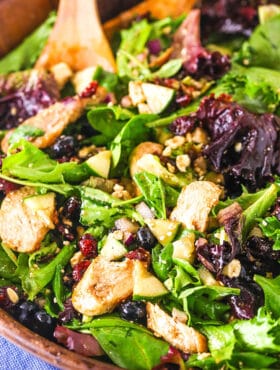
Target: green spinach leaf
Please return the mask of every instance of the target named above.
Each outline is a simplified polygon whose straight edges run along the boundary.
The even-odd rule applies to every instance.
[[[135,175],[134,179],[136,183],[140,189],[143,195],[146,202],[149,206],[154,211],[157,218],[166,219],[166,208],[165,197],[166,197],[164,185],[162,179],[150,173],[146,172],[142,172]]]
[[[150,370],[160,362],[160,358],[168,352],[169,345],[165,342],[157,338],[142,326],[127,322],[117,317],[104,317],[92,321],[89,326],[90,331],[98,341],[111,360],[119,366],[132,370]]]
[[[277,277],[273,279],[266,278],[260,275],[256,275],[255,274],[254,279],[262,288],[264,292],[265,300],[265,306],[267,310],[271,311],[274,316],[274,317],[278,318],[279,317],[280,307],[280,276]]]
[[[151,129],[146,126],[147,123],[155,119],[157,115],[149,114],[140,114],[130,119],[125,125],[119,133],[114,139],[111,144],[112,157],[113,173],[115,175],[123,175],[125,170],[127,170],[128,159],[131,152],[133,148],[141,142],[149,139],[151,135]]]
[[[106,106],[101,107],[97,107],[90,110],[87,115],[88,120],[91,125],[96,131],[100,132],[100,134],[93,136],[92,140],[93,144],[98,145],[108,145],[116,136],[121,130],[128,120],[132,118],[134,114],[128,110],[117,106],[110,107]]]

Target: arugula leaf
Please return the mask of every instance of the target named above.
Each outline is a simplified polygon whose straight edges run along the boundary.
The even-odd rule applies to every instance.
[[[212,91],[214,93],[218,96],[223,93],[231,95],[235,101],[249,110],[255,113],[278,112],[280,104],[280,95],[278,87],[280,82],[280,72],[266,68],[254,67],[245,68],[237,65],[234,65],[231,71],[228,73],[220,80],[218,84]]]
[[[233,321],[232,323],[237,339],[238,347],[243,350],[253,351],[261,353],[274,353],[279,354],[280,350],[280,338],[276,334],[280,329],[280,319],[274,320],[271,317],[264,309],[265,308],[260,308],[257,315],[253,318],[249,320],[241,320]]]
[[[260,66],[277,70],[280,70],[280,15],[276,15],[276,16],[269,19],[263,24],[255,28],[248,41],[243,44],[238,60],[247,64],[245,65],[256,66]]]
[[[273,250],[280,250],[280,221],[274,216],[264,218],[259,224],[259,228],[260,227],[264,235],[265,236],[270,238],[274,241]]]
[[[22,139],[27,139],[31,137],[33,138],[41,136],[45,133],[40,129],[33,126],[24,125],[20,125],[15,129],[9,138],[8,143],[9,141],[9,150],[13,149],[13,145],[20,141]]]
[[[131,64],[131,58],[127,57],[130,55],[135,57],[143,51],[148,40],[152,29],[152,26],[148,22],[146,18],[138,22],[134,22],[132,26],[128,29],[121,31],[121,41],[117,55],[117,60],[116,58],[118,72],[120,77],[128,77],[132,79],[138,78],[146,74],[150,74],[147,64],[139,65],[133,68]]]
[[[242,232],[244,237],[246,236],[252,227],[256,222],[256,219],[263,217],[267,211],[274,203],[277,197],[277,194],[279,190],[279,186],[275,183],[272,183],[259,198],[243,212],[244,220],[244,224]]]
[[[91,171],[89,167],[86,163],[78,164],[75,162],[68,162],[60,163],[52,159],[45,153],[29,142],[22,139],[17,145],[22,149],[20,152],[10,155],[3,159],[2,172],[5,175],[17,177],[21,179],[29,180],[34,182],[39,181],[45,183],[62,183],[67,182],[74,183],[78,183],[90,177]]]
[[[100,132],[100,135],[95,135],[92,139],[92,143],[96,145],[108,145],[122,129],[126,122],[134,116],[134,114],[128,110],[117,106],[108,107],[107,105],[102,107],[97,107],[90,110],[87,115],[88,120],[91,125],[96,131]]]
[[[221,330],[219,326],[205,326],[201,329],[203,333],[207,336],[208,340],[208,345],[211,353],[216,363],[220,363],[222,361],[226,360],[230,360],[234,351],[234,348],[236,343],[236,339],[232,325],[228,324],[229,325],[223,325]]]
[[[29,269],[29,255],[21,253],[18,258],[18,267],[16,273],[21,280],[22,288],[27,294],[29,299],[33,300],[39,292],[41,292],[52,280],[55,274],[56,269],[59,265],[63,267],[68,263],[70,259],[73,255],[75,251],[75,245],[70,245],[68,246],[64,246],[58,254],[54,258],[51,262],[41,267],[37,267],[33,266]]]
[[[150,332],[142,326],[134,324],[113,316],[107,316],[95,319],[88,324],[83,325],[80,329],[88,329],[98,341],[104,350],[114,363],[121,367],[133,370],[151,370],[155,365],[159,364],[161,356],[165,355],[168,351],[169,345],[165,342],[157,338]]]
[[[29,36],[15,49],[5,56],[0,62],[0,73],[6,74],[12,72],[31,68],[34,64],[38,58],[45,44],[54,25],[56,18],[56,14],[53,12],[51,12],[45,22],[41,25]]]
[[[6,279],[15,279],[16,266],[15,264],[6,253],[2,246],[0,246],[0,262],[1,260],[0,269],[0,277]]]
[[[141,191],[147,204],[148,204],[150,208],[154,210],[157,218],[166,219],[165,188],[162,180],[158,177],[150,173],[146,172],[142,172],[135,175],[134,179]]]
[[[62,276],[63,272],[63,266],[61,265],[57,265],[56,267],[54,276],[52,284],[54,294],[56,302],[60,309],[61,310],[63,311],[64,310],[64,306],[63,302],[65,301],[66,295],[65,284],[64,286]]]
[[[140,142],[145,141],[149,139],[151,135],[151,129],[146,126],[147,123],[155,119],[157,116],[153,114],[141,114],[131,118],[125,125],[119,133],[114,139],[111,144],[112,157],[113,173],[115,175],[123,175],[124,171],[127,170],[127,164],[129,156],[134,147],[138,145]]]
[[[81,214],[80,221],[83,225],[88,226],[104,226],[108,228],[113,227],[115,220],[123,216],[127,216],[128,218],[137,220],[141,224],[145,223],[142,218],[129,203],[121,202],[117,199],[102,191],[98,189],[94,189],[89,187],[80,187],[81,197]]]
[[[205,325],[209,319],[214,321],[215,324],[220,324],[220,320],[223,319],[224,314],[230,307],[220,302],[221,299],[229,295],[239,295],[239,289],[220,286],[207,286],[203,285],[201,286],[197,286],[192,288],[188,288],[182,291],[179,297],[183,302],[184,311],[186,312],[189,318],[189,323],[193,322],[198,323]],[[201,301],[201,305],[196,304]]]
[[[258,275],[254,275],[254,279],[262,288],[264,292],[265,300],[265,306],[267,310],[271,311],[275,318],[279,317],[280,307],[280,275],[273,279],[266,278],[262,276]]]

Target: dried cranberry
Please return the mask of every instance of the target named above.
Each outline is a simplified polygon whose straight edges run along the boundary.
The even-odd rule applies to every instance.
[[[75,282],[76,282],[80,281],[82,277],[89,265],[90,265],[91,261],[87,260],[85,260],[76,264],[73,268],[72,275]]]
[[[0,192],[2,192],[6,195],[10,192],[16,190],[21,186],[19,185],[3,179],[0,179]]]
[[[82,254],[87,258],[94,258],[96,257],[98,253],[97,246],[98,245],[97,241],[91,234],[87,233],[83,235],[82,236],[78,242],[78,246]]]
[[[120,315],[122,318],[126,320],[144,324],[146,321],[146,305],[144,302],[140,301],[133,301],[129,300],[124,302],[123,302],[119,305],[119,309]]]
[[[141,247],[140,247],[136,249],[128,252],[126,255],[127,258],[132,259],[143,261],[150,263],[150,253],[145,249]]]
[[[72,229],[74,228],[70,226],[70,225],[62,223],[59,223],[56,228],[58,232],[62,235],[62,237],[68,241],[74,241],[76,237],[76,230]]]
[[[70,220],[75,222],[79,220],[80,214],[81,202],[77,197],[73,196],[69,198],[68,198],[64,204],[62,212],[63,216]]]
[[[91,81],[89,85],[81,92],[80,97],[81,98],[89,98],[95,94],[97,90],[98,86],[98,82],[96,81]]]
[[[194,117],[188,116],[190,117],[184,116],[180,116],[182,117],[179,117],[174,120],[169,127],[169,130],[176,135],[180,135],[182,136],[186,134],[187,132],[191,132],[194,129],[196,121],[196,118]]]

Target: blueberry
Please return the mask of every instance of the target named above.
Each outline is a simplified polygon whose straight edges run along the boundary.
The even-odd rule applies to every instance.
[[[17,317],[19,322],[31,329],[33,328],[34,315],[39,308],[38,305],[33,302],[29,301],[25,301],[21,303],[20,303],[17,310]]]
[[[35,313],[34,317],[33,330],[37,333],[47,338],[52,339],[53,337],[53,333],[55,326],[55,320],[43,310],[40,310]]]
[[[148,250],[150,250],[157,244],[157,240],[151,232],[149,228],[144,226],[137,231],[136,236],[136,243],[140,246]]]
[[[132,301],[128,301],[122,302],[119,307],[119,311],[121,318],[122,318],[128,321],[133,321],[133,322],[145,324],[146,320],[146,306],[144,302],[140,301]]]
[[[51,156],[56,159],[60,158],[65,157],[69,158],[75,155],[75,140],[73,136],[67,135],[61,135],[56,141],[51,148]]]

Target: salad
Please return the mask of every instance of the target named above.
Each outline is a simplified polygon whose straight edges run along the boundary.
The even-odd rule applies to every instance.
[[[0,228],[0,307],[24,325],[43,336],[85,356],[93,356],[130,370],[169,369],[274,369],[280,368],[280,107],[280,1],[205,0],[188,13],[176,18],[155,19],[148,14],[134,17],[129,25],[116,34],[111,44],[116,58],[117,72],[107,71],[101,65],[75,73],[62,63],[48,70],[34,67],[55,21],[54,13],[18,47],[0,61],[1,189]]]

